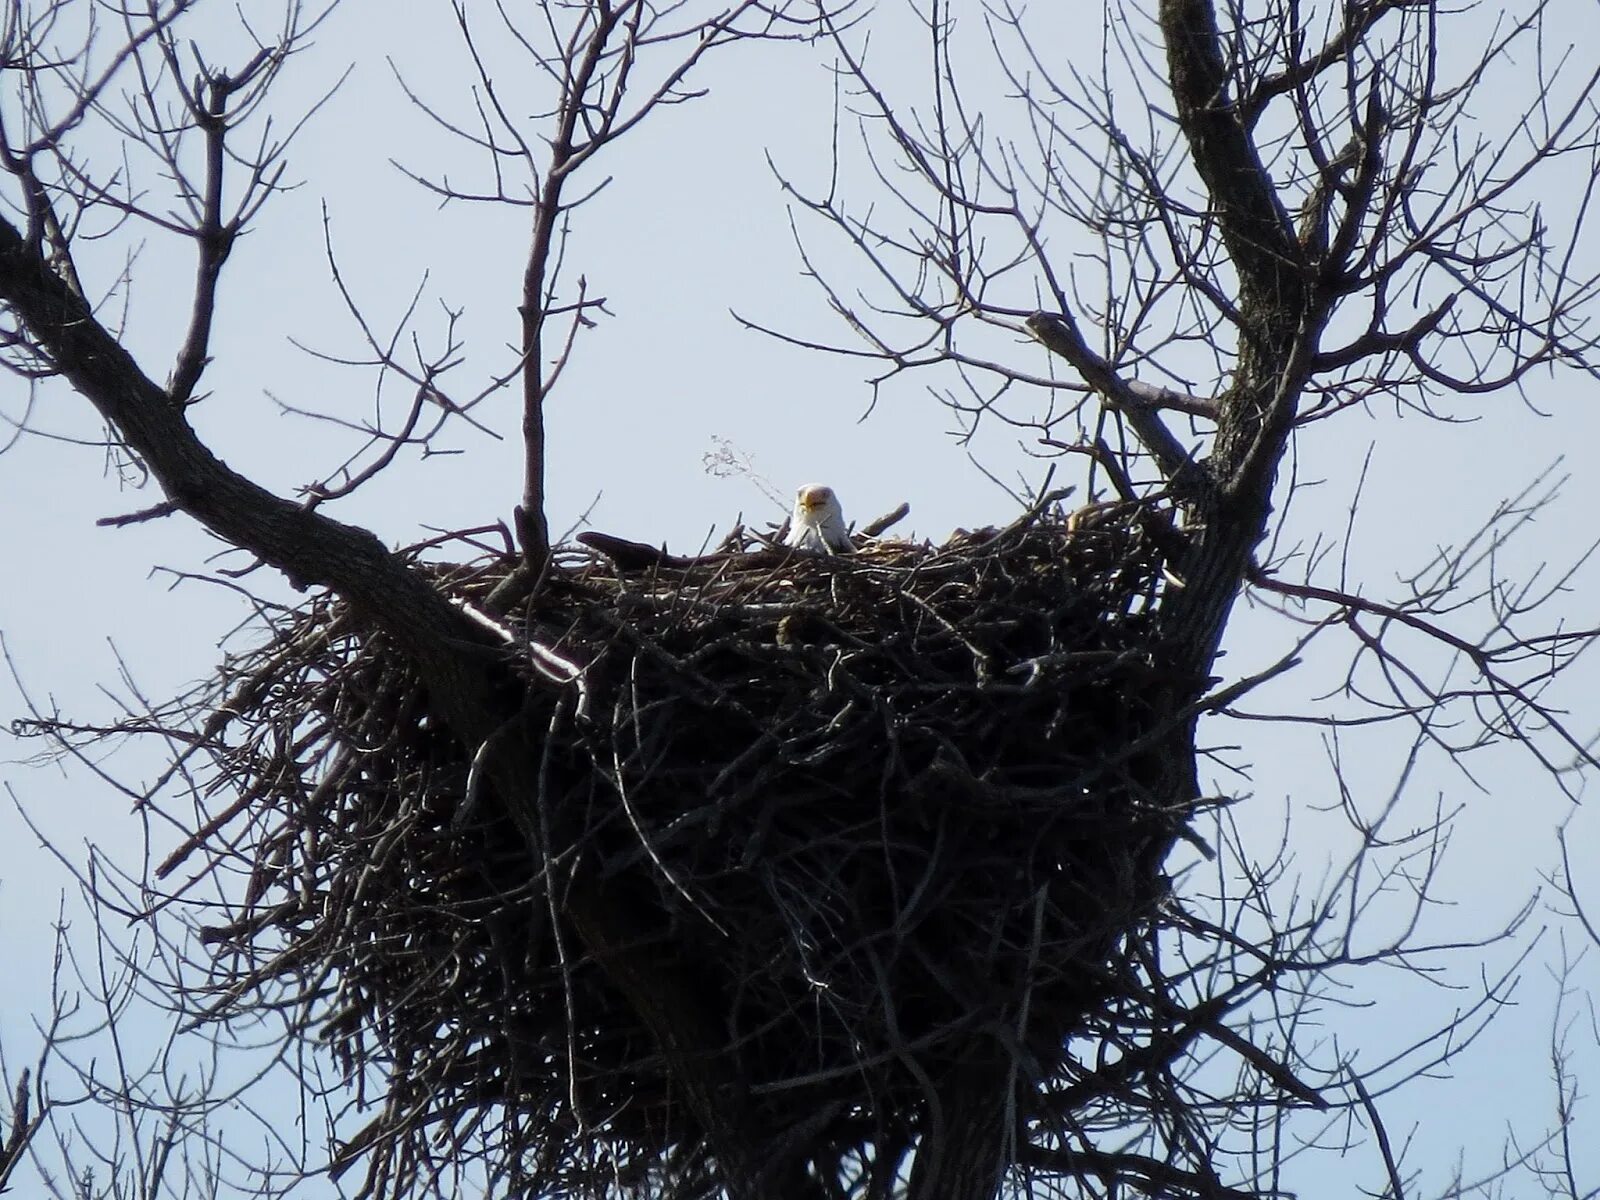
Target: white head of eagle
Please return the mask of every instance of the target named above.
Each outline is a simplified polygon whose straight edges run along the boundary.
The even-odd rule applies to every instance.
[[[852,553],[853,549],[840,503],[832,488],[819,484],[807,484],[798,489],[785,542],[788,546],[824,553]]]

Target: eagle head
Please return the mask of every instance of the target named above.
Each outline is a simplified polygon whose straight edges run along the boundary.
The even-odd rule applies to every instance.
[[[785,542],[792,547],[826,553],[851,553],[853,548],[840,503],[832,488],[821,484],[807,484],[798,489]]]

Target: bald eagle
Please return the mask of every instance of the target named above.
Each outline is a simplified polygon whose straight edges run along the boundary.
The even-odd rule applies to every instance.
[[[831,488],[820,484],[807,484],[798,489],[785,544],[791,547],[825,553],[853,553],[853,549],[839,500]]]

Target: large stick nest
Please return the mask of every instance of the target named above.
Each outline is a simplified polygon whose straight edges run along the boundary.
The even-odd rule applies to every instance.
[[[440,588],[509,632],[505,651],[527,683],[523,715],[475,755],[443,729],[402,658],[331,599],[300,609],[259,652],[231,664],[224,782],[231,800],[182,851],[248,876],[237,918],[211,929],[219,1013],[292,1002],[358,1078],[381,1071],[389,1093],[357,1147],[378,1150],[369,1187],[403,1191],[493,1123],[505,1158],[530,1186],[590,1190],[645,1170],[692,1178],[705,1149],[660,1048],[567,916],[572,887],[611,889],[652,918],[636,938],[692,978],[761,1128],[792,1129],[803,1113],[813,1146],[906,1145],[918,1134],[930,1087],[977,1034],[1006,1048],[1019,1090],[1058,1068],[1068,1042],[1123,978],[1130,942],[1162,895],[1161,858],[1192,812],[1163,762],[1192,692],[1162,674],[1150,616],[1174,533],[1166,513],[1126,504],[1075,522],[1046,507],[1006,528],[932,547],[884,541],[843,557],[796,554],[741,532],[721,554],[625,572],[603,555],[565,550],[537,589],[511,606],[489,598],[510,564],[430,567]],[[516,825],[472,761],[505,752],[533,756],[540,787]]]

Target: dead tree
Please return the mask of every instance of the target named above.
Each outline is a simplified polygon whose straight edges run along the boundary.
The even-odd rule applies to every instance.
[[[230,470],[194,429],[231,247],[280,184],[288,146],[256,122],[319,15],[290,3],[281,29],[223,68],[189,42],[190,1],[122,12],[115,51],[74,0],[8,6],[0,151],[14,215],[0,223],[0,338],[17,377],[70,385],[165,495],[128,522],[181,512],[313,595],[207,689],[108,729],[41,712],[32,728],[73,747],[116,731],[156,730],[183,748],[144,804],[176,787],[191,807],[170,855],[144,884],[152,907],[180,865],[216,879],[227,913],[194,922],[214,973],[178,999],[216,1022],[280,1011],[296,1036],[325,1038],[353,1081],[381,1065],[389,1091],[332,1156],[372,1196],[429,1194],[467,1157],[506,1193],[989,1198],[1008,1185],[1230,1199],[1273,1191],[1282,1113],[1332,1110],[1376,1121],[1363,1078],[1301,1053],[1294,1022],[1337,970],[1419,953],[1408,937],[1361,946],[1324,896],[1284,920],[1259,922],[1260,875],[1207,909],[1174,889],[1163,863],[1211,807],[1197,771],[1197,726],[1294,661],[1245,679],[1213,676],[1235,601],[1249,587],[1307,621],[1302,646],[1349,631],[1424,744],[1448,737],[1445,709],[1486,710],[1470,733],[1593,765],[1587,741],[1542,694],[1593,636],[1539,628],[1537,597],[1486,592],[1497,622],[1487,638],[1450,628],[1478,552],[1464,546],[1400,600],[1372,600],[1314,570],[1292,581],[1267,551],[1286,449],[1323,419],[1380,399],[1432,411],[1452,392],[1509,390],[1544,366],[1594,373],[1583,324],[1598,278],[1573,266],[1585,205],[1565,214],[1560,245],[1520,197],[1566,155],[1594,167],[1596,78],[1556,66],[1501,142],[1460,149],[1457,124],[1517,47],[1542,44],[1541,4],[1458,64],[1443,49],[1451,15],[1418,0],[1217,9],[1209,0],[1163,0],[1153,18],[1109,8],[1098,77],[1052,56],[1021,14],[995,8],[984,27],[1034,142],[994,138],[955,65],[953,14],[935,3],[922,26],[933,68],[925,114],[876,79],[854,11],[744,1],[702,18],[641,1],[546,4],[527,24],[455,10],[480,90],[475,132],[419,94],[418,110],[481,148],[493,168],[482,192],[416,174],[445,199],[525,206],[530,226],[515,360],[466,396],[445,390],[458,350],[407,359],[365,324],[373,368],[413,389],[402,416],[341,472],[291,501]],[[593,158],[688,90],[698,60],[732,42],[821,34],[832,46],[886,200],[858,220],[842,194],[791,193],[857,250],[875,287],[863,303],[818,260],[807,264],[883,373],[951,371],[957,411],[1035,426],[1048,450],[1080,455],[1108,500],[1068,517],[1059,491],[1036,496],[1014,523],[932,547],[886,544],[847,559],[799,559],[763,532],[736,530],[713,555],[624,561],[552,545],[544,510],[545,404],[574,338],[602,311],[561,251]],[[504,388],[520,391],[525,475],[504,547],[473,563],[425,562],[327,514],[329,507]],[[103,217],[184,240],[197,262],[191,318],[166,370],[130,354],[84,248]],[[93,123],[153,157],[170,195],[78,148]],[[524,51],[551,101],[532,122],[507,101],[498,38]],[[1465,696],[1411,669],[1406,636],[1448,647],[1477,673]],[[1379,889],[1437,854],[1437,827],[1397,840]],[[1264,1167],[1218,1167],[1237,1128],[1268,1144]],[[1088,247],[1104,285],[1089,302],[1060,246]],[[1285,995],[1269,1042],[1251,1035],[1250,1005]],[[1353,867],[1332,885],[1345,903],[1375,885]],[[1456,1023],[1469,1033],[1501,996],[1497,982]],[[1404,1185],[1380,1133],[1392,1194]],[[478,545],[492,524],[445,541]]]
[[[1507,595],[1485,572],[1486,550],[1550,499],[1547,479],[1504,501],[1475,540],[1439,553],[1395,600],[1374,599],[1337,568],[1337,527],[1310,545],[1282,545],[1272,516],[1290,500],[1282,469],[1289,446],[1347,410],[1392,406],[1449,421],[1458,397],[1519,391],[1532,372],[1558,369],[1595,374],[1588,314],[1597,280],[1584,236],[1596,130],[1593,65],[1554,52],[1546,37],[1547,5],[1535,3],[1471,33],[1436,4],[1370,0],[1345,6],[1164,0],[1150,12],[1119,4],[1102,11],[1100,56],[1064,54],[1051,18],[1006,5],[979,17],[935,1],[898,31],[897,48],[916,38],[926,68],[915,86],[869,37],[833,30],[843,83],[836,155],[870,164],[870,200],[837,181],[821,192],[789,177],[788,192],[819,221],[801,228],[806,262],[851,335],[837,344],[805,340],[752,318],[748,324],[782,338],[879,363],[875,385],[921,375],[970,429],[992,420],[1035,432],[1040,453],[1087,455],[1103,488],[1118,499],[1173,497],[1187,537],[1156,615],[1178,692],[1211,674],[1235,601],[1246,589],[1305,625],[1303,648],[1350,634],[1344,708],[1306,716],[1326,722],[1414,721],[1420,742],[1460,753],[1499,739],[1522,744],[1565,790],[1593,763],[1589,729],[1576,727],[1546,690],[1593,638],[1535,617],[1569,577]],[[1530,102],[1474,143],[1459,136],[1464,114],[1489,112],[1526,55],[1539,64]],[[1193,728],[1173,732],[1159,789],[1196,796]],[[1471,672],[1471,685],[1437,683],[1419,667],[1430,643]],[[1551,218],[1540,183],[1575,158],[1572,198]],[[1452,617],[1475,603],[1486,607],[1490,633],[1464,632]],[[1099,1176],[1159,1187],[1125,1159]],[[829,240],[854,249],[856,270],[830,269]],[[984,57],[1005,88],[955,64]],[[983,1153],[969,1141],[953,1152],[963,1162]]]

